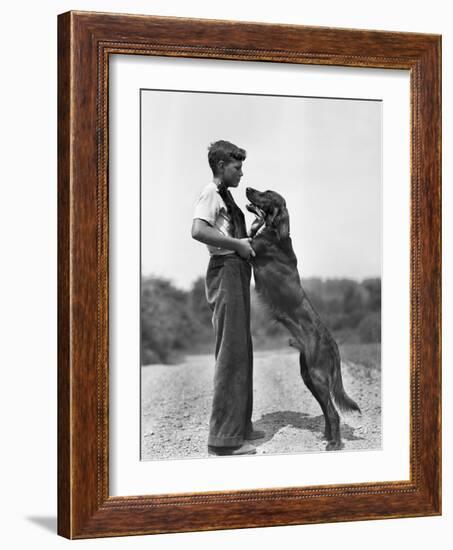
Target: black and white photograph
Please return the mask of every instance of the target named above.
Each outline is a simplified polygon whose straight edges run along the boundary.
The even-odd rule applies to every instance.
[[[140,91],[141,195],[141,460],[150,460],[375,450],[381,449],[381,291],[382,255],[382,101],[363,98],[313,97],[144,89]]]
[[[98,0],[23,2],[4,3],[2,114],[3,146],[2,255],[2,362],[7,377],[2,396],[2,544],[5,549],[67,550],[69,544],[164,550],[177,546],[185,550],[282,549],[302,544],[312,550],[332,550],[332,546],[371,550],[403,544],[413,550],[450,549],[453,517],[453,446],[448,444],[448,426],[453,426],[452,374],[453,348],[448,332],[453,323],[453,196],[453,163],[445,152],[453,139],[453,22],[447,2],[358,2],[245,2]]]

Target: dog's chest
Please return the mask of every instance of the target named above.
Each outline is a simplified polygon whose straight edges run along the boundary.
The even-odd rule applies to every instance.
[[[274,307],[283,306],[289,309],[300,301],[302,292],[297,267],[297,262],[291,247],[288,250],[281,248],[274,243],[262,238],[258,238],[251,242],[256,254],[252,261],[256,289],[263,299]]]
[[[263,234],[256,236],[251,243],[256,255],[253,260],[253,265],[261,268],[271,264],[275,266],[281,263],[281,268],[289,267],[288,269],[297,271],[297,260],[292,247],[292,243],[290,237],[283,242],[278,241],[272,236],[266,233]]]

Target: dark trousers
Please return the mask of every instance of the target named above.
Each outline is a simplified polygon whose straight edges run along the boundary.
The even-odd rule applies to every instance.
[[[206,297],[212,312],[212,322],[215,334],[215,361],[214,388],[209,430],[208,445],[217,446],[234,446],[241,445],[246,437],[252,430],[253,384],[253,353],[250,329],[250,290],[251,268],[249,263],[235,253],[210,257],[205,283]]]

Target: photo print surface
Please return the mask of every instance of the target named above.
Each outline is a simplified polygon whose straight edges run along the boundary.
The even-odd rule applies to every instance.
[[[141,131],[141,401],[140,406],[141,460],[161,460],[254,454],[263,455],[377,450],[381,448],[381,284],[382,262],[382,102],[377,100],[199,92],[142,89],[140,93]]]

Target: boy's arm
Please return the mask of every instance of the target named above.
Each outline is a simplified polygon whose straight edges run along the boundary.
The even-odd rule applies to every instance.
[[[251,247],[249,238],[242,239],[238,239],[224,235],[210,225],[205,221],[199,218],[194,218],[192,226],[192,238],[209,245],[219,247],[238,252],[243,257],[255,256],[255,253]]]
[[[220,247],[235,251],[237,250],[237,243],[238,239],[224,235],[207,223],[206,221],[199,218],[194,218],[192,226],[192,238],[193,238],[205,244],[213,246]]]

